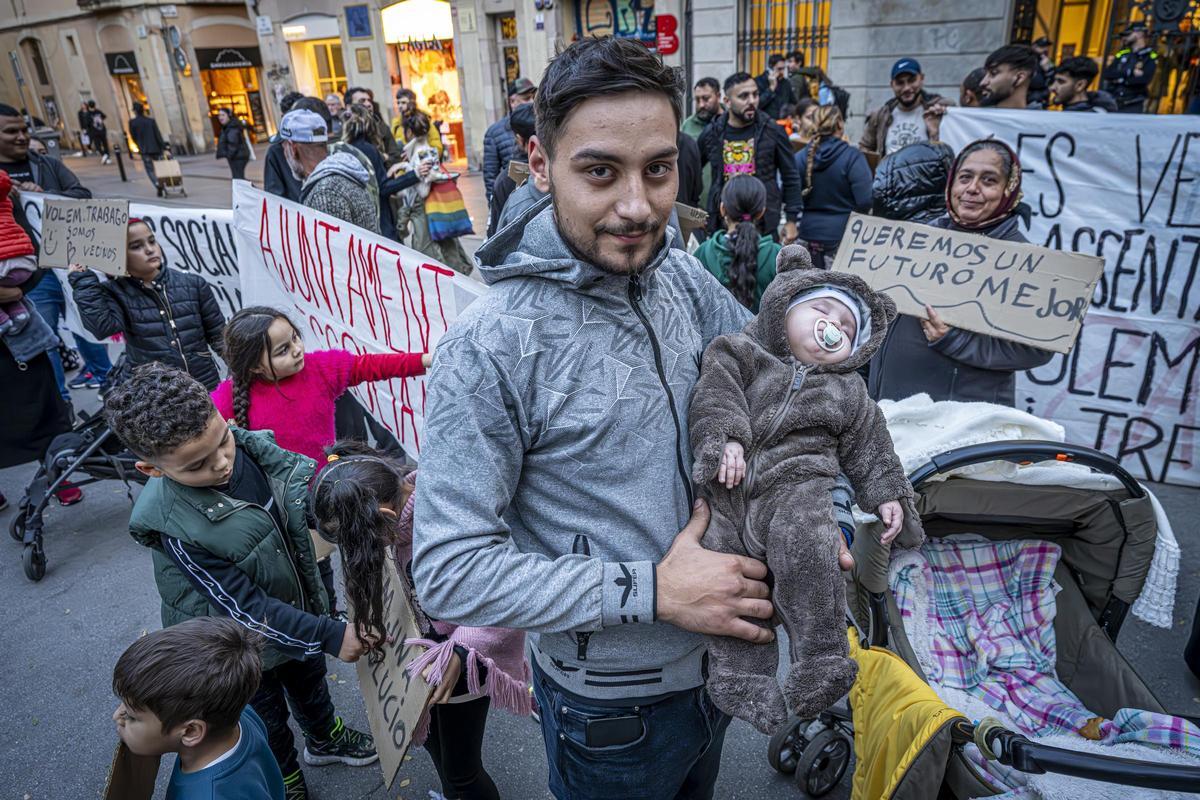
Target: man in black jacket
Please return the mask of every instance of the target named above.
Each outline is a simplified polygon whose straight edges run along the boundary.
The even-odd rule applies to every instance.
[[[785,132],[773,121],[758,112],[759,88],[754,78],[746,72],[738,72],[726,79],[724,86],[726,112],[712,121],[700,136],[699,143],[701,165],[713,164],[713,179],[707,202],[710,233],[719,223],[720,195],[728,178],[738,174],[753,175],[761,180],[767,192],[767,209],[761,223],[763,232],[776,237],[781,216],[787,216],[782,240],[788,244],[797,238],[797,222],[803,206],[801,185],[791,145]]]
[[[1115,99],[1106,91],[1089,91],[1088,87],[1100,71],[1095,61],[1087,57],[1073,57],[1064,60],[1058,67],[1052,79],[1050,96],[1054,103],[1062,106],[1064,111],[1109,113],[1115,113],[1118,109]]]
[[[768,69],[756,79],[759,92],[759,109],[768,119],[775,120],[784,118],[784,108],[789,105],[794,105],[796,101],[792,85],[788,78],[786,59],[781,54],[772,54],[768,60]]]
[[[80,184],[79,180],[61,161],[29,151],[28,123],[18,110],[8,105],[0,104],[0,169],[4,169],[10,176],[15,187],[22,192],[46,192],[78,199],[92,198],[91,192]]]
[[[129,127],[130,137],[138,149],[147,176],[156,189],[157,196],[162,197],[165,193],[155,174],[154,162],[162,156],[167,146],[162,137],[156,122],[145,114],[144,106],[139,102],[135,102],[132,107],[134,114],[134,118],[130,120]]]
[[[533,103],[529,102],[515,107],[507,118],[514,141],[514,151],[508,165],[496,177],[491,188],[489,222],[486,236],[491,237],[499,227],[499,221],[508,199],[516,189],[528,179],[528,142],[534,136],[536,123]],[[526,178],[519,183],[510,175],[513,163],[524,169]]]

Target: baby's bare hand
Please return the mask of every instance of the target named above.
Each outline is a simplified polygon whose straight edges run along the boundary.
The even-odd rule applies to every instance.
[[[878,509],[878,516],[886,528],[881,536],[882,543],[889,544],[894,540],[900,531],[904,517],[903,509],[899,501],[889,501],[880,505]]]
[[[720,465],[717,478],[719,483],[723,484],[726,488],[731,489],[739,485],[745,475],[746,467],[743,448],[741,444],[731,440],[725,446]]]

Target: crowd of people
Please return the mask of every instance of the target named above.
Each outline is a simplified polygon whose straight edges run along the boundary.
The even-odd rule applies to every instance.
[[[770,57],[765,72],[697,80],[686,118],[678,74],[636,41],[608,37],[578,40],[552,59],[539,85],[520,78],[509,86],[509,110],[483,137],[489,237],[470,260],[459,242],[471,222],[427,211],[426,202],[453,189],[437,127],[407,88],[397,92],[399,114],[389,127],[369,89],[321,98],[285,95],[279,132],[264,155],[265,190],[410,246],[493,286],[452,325],[435,352],[356,356],[340,350],[310,352],[286,310],[254,305],[224,319],[208,283],[168,265],[151,226],[131,218],[126,235],[127,276],[104,279],[80,264],[67,273],[84,328],[100,341],[120,333],[131,370],[113,382],[106,348],[79,338],[80,376],[67,382],[58,327],[64,300],[57,277],[36,267],[37,239],[18,199],[26,191],[91,196],[63,164],[32,152],[25,117],[0,104],[0,382],[0,468],[36,460],[72,422],[69,388],[105,386],[104,418],[148,479],[129,520],[131,536],[151,552],[164,627],[130,645],[113,669],[117,734],[135,754],[177,753],[169,796],[308,798],[305,766],[374,764],[378,756],[372,736],[344,725],[328,693],[325,658],[378,660],[385,645],[383,570],[393,561],[411,594],[424,652],[408,669],[434,687],[413,739],[430,753],[446,798],[500,798],[502,791],[481,760],[490,708],[538,717],[556,798],[712,797],[727,726],[735,715],[770,733],[791,713],[814,714],[842,697],[855,676],[845,637],[841,571],[852,568],[853,502],[880,514],[883,542],[920,543],[920,519],[876,402],[913,395],[1015,406],[1015,374],[1048,362],[1050,352],[950,326],[929,306],[924,319],[903,315],[858,279],[831,271],[850,213],[861,212],[1019,242],[1029,223],[1018,156],[999,140],[978,140],[955,152],[939,141],[940,118],[954,101],[927,91],[919,61],[901,57],[891,68],[892,99],[869,115],[857,147],[846,140],[847,94],[798,52]],[[1156,60],[1136,24],[1106,75],[1113,94],[1089,89],[1099,70],[1089,58],[1050,63],[1047,42],[1001,47],[962,83],[962,105],[1139,111]],[[343,406],[351,385],[422,375],[429,369],[420,470],[385,445],[370,447]],[[217,153],[241,179],[250,153],[243,126],[224,109]],[[165,145],[155,123],[137,108],[131,129],[150,175]],[[792,665],[781,687],[771,618],[778,614],[790,636]],[[765,437],[752,420],[793,404],[801,409]],[[678,204],[707,212],[707,222],[683,241]],[[519,336],[496,333],[499,319],[531,320]],[[758,451],[773,466],[756,477],[748,466]],[[329,556],[339,550],[344,586],[338,591]],[[1200,676],[1200,630],[1187,655]],[[58,496],[65,505],[83,497],[69,485]],[[795,435],[765,442],[786,423]]]

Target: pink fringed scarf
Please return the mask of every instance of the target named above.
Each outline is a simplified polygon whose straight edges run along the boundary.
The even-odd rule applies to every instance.
[[[410,676],[418,675],[431,665],[430,685],[439,685],[457,645],[467,650],[467,658],[462,667],[466,674],[467,688],[472,695],[487,695],[494,706],[521,716],[528,716],[532,709],[532,697],[528,689],[531,673],[524,656],[525,636],[522,631],[491,627],[464,627],[433,620],[432,627],[437,633],[448,638],[440,642],[430,638],[409,638],[407,644],[425,647],[426,651],[405,669]],[[410,496],[400,515],[396,543],[392,551],[400,574],[405,577],[408,571],[402,567],[411,560],[412,546],[414,497]],[[413,744],[422,745],[428,735],[429,714],[426,708],[413,735]],[[405,481],[415,486],[416,471],[406,476]],[[480,680],[481,667],[486,668],[486,680]]]

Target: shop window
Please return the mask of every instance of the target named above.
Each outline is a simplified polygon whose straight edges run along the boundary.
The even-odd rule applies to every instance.
[[[208,103],[213,135],[215,139],[221,128],[217,115],[220,108],[229,108],[237,118],[243,122],[250,131],[251,139],[256,142],[266,136],[266,122],[260,90],[257,67],[231,69],[200,69],[202,82]]]
[[[504,74],[504,84],[503,88],[506,96],[508,87],[520,76],[520,62],[517,38],[517,23],[514,15],[506,15],[497,18],[497,37],[502,59]]]
[[[773,54],[786,55],[788,51],[799,50],[805,53],[805,65],[827,68],[831,0],[744,0],[741,4],[741,19],[738,36],[738,60],[740,68],[755,76],[766,70],[767,58]]]
[[[316,42],[311,44],[311,51],[314,64],[319,97],[323,98],[329,94],[334,93],[343,94],[347,87],[346,70],[344,64],[341,44],[337,42]]]

